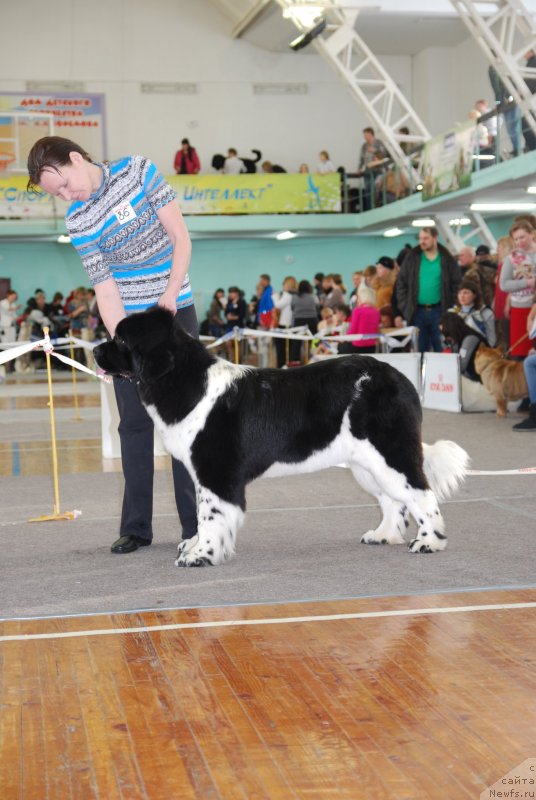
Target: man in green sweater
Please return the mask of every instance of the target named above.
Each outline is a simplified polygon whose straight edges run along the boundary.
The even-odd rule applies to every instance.
[[[431,350],[441,353],[442,345],[440,326],[441,315],[456,303],[457,292],[461,279],[461,270],[456,260],[444,246],[438,243],[436,227],[423,227],[419,233],[419,246],[410,251],[405,258],[401,267],[396,286],[398,307],[402,316],[394,320],[399,325],[404,319],[407,324],[419,327],[419,351],[424,352]]]

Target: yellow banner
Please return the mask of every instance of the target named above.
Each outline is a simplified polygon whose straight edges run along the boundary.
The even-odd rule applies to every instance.
[[[177,192],[180,209],[184,215],[207,214],[252,214],[341,212],[341,192],[340,175],[336,173],[326,175],[304,174],[263,174],[225,175],[174,175],[165,177]],[[0,179],[0,217],[9,219],[20,218],[56,218],[64,216],[69,204],[45,194],[26,192],[27,176],[9,175]]]
[[[48,194],[35,193],[26,191],[28,175],[9,175],[0,179],[0,217],[9,219],[22,218],[52,218],[64,215],[68,205],[60,201],[56,201]]]
[[[340,175],[336,173],[326,175],[306,174],[256,173],[236,175],[175,175],[167,178],[177,193],[180,207],[183,214],[248,214],[341,212],[341,186]]]

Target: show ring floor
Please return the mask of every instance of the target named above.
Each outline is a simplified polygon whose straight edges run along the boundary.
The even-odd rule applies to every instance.
[[[55,402],[60,466],[60,511],[79,509],[83,513],[77,520],[31,523],[27,519],[52,512],[54,498],[49,449],[49,423],[43,387],[4,384],[0,389],[3,515],[0,529],[3,563],[0,590],[0,616],[5,618],[96,613],[133,610],[321,600],[535,586],[533,560],[536,474],[499,476],[470,476],[452,499],[442,505],[449,542],[446,552],[429,555],[413,555],[404,547],[372,547],[359,544],[361,535],[378,524],[379,514],[375,500],[358,488],[349,470],[336,468],[308,475],[255,481],[247,490],[248,514],[238,537],[235,556],[223,566],[179,570],[173,565],[179,533],[169,469],[158,469],[155,476],[154,545],[125,556],[111,555],[110,544],[117,536],[123,480],[116,462],[101,471],[99,410],[89,383],[83,391],[82,421],[73,421],[72,409]],[[502,470],[536,465],[536,433],[512,433],[512,425],[523,417],[515,412],[502,421],[493,414],[453,414],[424,410],[424,440],[431,443],[440,438],[454,439],[470,453],[473,469]],[[46,469],[30,468],[38,454]],[[68,384],[54,391],[59,396],[69,393]],[[413,523],[408,530],[408,540],[415,530]]]

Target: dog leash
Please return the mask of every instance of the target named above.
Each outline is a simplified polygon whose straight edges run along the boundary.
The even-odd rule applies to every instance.
[[[528,338],[528,332],[527,332],[514,343],[502,356],[503,359],[506,359],[509,354],[522,342],[527,338]]]

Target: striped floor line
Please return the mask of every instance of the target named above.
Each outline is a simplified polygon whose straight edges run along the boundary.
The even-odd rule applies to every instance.
[[[373,619],[378,618],[428,616],[430,615],[532,609],[536,609],[536,601],[527,603],[495,604],[452,607],[440,607],[340,614],[243,620],[245,619],[143,626],[125,628],[93,629],[65,632],[56,632],[37,634],[24,634],[0,636],[0,643],[85,637],[149,633],[168,631],[267,625],[303,624],[330,621]]]

